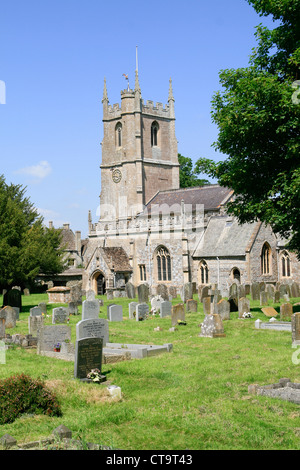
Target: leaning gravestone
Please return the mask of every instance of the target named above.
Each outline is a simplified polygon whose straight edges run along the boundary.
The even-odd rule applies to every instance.
[[[149,313],[149,308],[148,304],[144,303],[140,303],[142,304],[138,304],[136,308],[136,320],[139,321],[145,320],[147,316]]]
[[[127,298],[132,299],[134,299],[136,295],[135,290],[135,288],[133,284],[129,281],[125,284],[125,290]]]
[[[171,322],[172,326],[173,326],[177,325],[179,321],[185,321],[185,305],[182,303],[172,306],[171,317]]]
[[[146,284],[140,284],[138,287],[138,299],[139,303],[147,303],[149,300],[149,285],[145,283]]]
[[[83,320],[91,318],[97,318],[99,317],[100,307],[99,302],[96,300],[86,300],[82,302],[82,318]]]
[[[100,318],[95,319],[91,319],[83,320],[79,321],[76,325],[76,339],[79,340],[83,338],[93,337],[97,337],[102,338],[104,347],[109,341],[109,331],[108,320]]]
[[[66,323],[68,318],[68,313],[66,309],[62,307],[57,307],[52,310],[52,324],[62,323]]]
[[[54,345],[58,343],[61,343],[67,340],[70,341],[71,339],[71,327],[67,325],[62,324],[60,325],[45,325],[38,331],[37,354],[41,354],[45,351],[53,351]]]
[[[86,338],[82,338],[76,341],[75,350],[74,373],[74,377],[80,379],[87,379],[87,375],[94,369],[98,369],[101,375],[102,365],[103,342],[102,338],[96,337],[90,337]],[[105,380],[105,376],[101,376],[103,381]]]
[[[160,317],[162,318],[167,316],[171,316],[172,310],[172,303],[169,301],[162,301],[160,305]]]
[[[120,305],[111,305],[108,310],[108,320],[114,322],[119,321],[123,321],[123,313],[122,306]]]

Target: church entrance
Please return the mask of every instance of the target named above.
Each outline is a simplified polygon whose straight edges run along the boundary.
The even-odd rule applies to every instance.
[[[102,272],[97,272],[93,275],[92,282],[93,290],[95,291],[96,295],[104,295],[106,292],[106,282],[105,277]]]

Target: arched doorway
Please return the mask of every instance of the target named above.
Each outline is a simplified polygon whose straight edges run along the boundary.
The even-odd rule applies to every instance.
[[[93,274],[92,281],[92,287],[96,295],[104,295],[106,292],[106,282],[105,277],[103,273],[99,271],[97,271],[97,272]]]

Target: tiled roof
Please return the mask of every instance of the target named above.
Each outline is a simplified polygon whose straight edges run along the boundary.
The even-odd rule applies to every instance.
[[[101,247],[100,250],[105,261],[108,267],[116,272],[131,272],[132,268],[129,262],[129,259],[124,249],[120,247]]]
[[[171,211],[176,213],[180,211],[182,200],[185,205],[191,205],[194,211],[197,205],[204,205],[204,211],[216,210],[226,203],[232,197],[233,193],[231,189],[217,185],[206,185],[206,186],[191,188],[185,188],[173,190],[160,191],[148,202],[142,214],[144,215],[149,214],[162,213]]]

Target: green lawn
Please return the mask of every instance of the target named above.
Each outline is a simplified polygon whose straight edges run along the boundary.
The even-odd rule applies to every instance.
[[[22,416],[11,424],[0,426],[0,437],[7,432],[20,442],[27,442],[48,437],[57,426],[63,424],[72,430],[74,438],[126,450],[181,450],[254,449],[258,450],[277,449],[300,449],[300,409],[298,405],[277,399],[256,396],[248,394],[248,385],[255,383],[262,385],[275,383],[282,377],[288,377],[294,382],[300,382],[300,366],[292,363],[292,355],[295,351],[292,346],[290,333],[255,329],[254,322],[258,317],[264,321],[270,320],[260,311],[259,302],[251,302],[252,319],[238,319],[237,313],[231,314],[231,319],[224,322],[226,337],[213,339],[199,337],[201,323],[204,317],[200,301],[198,313],[186,314],[186,325],[180,325],[174,333],[168,331],[171,326],[170,318],[150,317],[141,323],[128,319],[128,299],[115,299],[114,303],[123,305],[124,321],[109,323],[110,342],[156,344],[173,343],[173,351],[150,358],[122,362],[103,366],[103,371],[108,381],[100,385],[83,383],[74,379],[72,362],[38,356],[35,349],[23,349],[14,347],[6,351],[6,364],[0,364],[0,379],[20,373],[44,379],[47,385],[56,392],[62,406],[63,416],[58,418],[43,416]],[[23,310],[15,329],[6,333],[28,333],[27,319],[30,308],[47,299],[47,294],[22,296]],[[120,385],[122,392],[122,401],[113,401],[108,398],[106,388],[108,384]],[[71,316],[72,340],[75,341],[75,327],[82,315]],[[55,305],[48,305],[48,317],[45,322],[51,324],[51,312]],[[106,318],[106,298],[102,297],[105,302],[99,316]],[[292,299],[292,303],[299,303],[300,299]],[[159,325],[163,331],[153,331]],[[181,302],[179,296],[173,303]],[[274,304],[278,312],[280,304]]]

